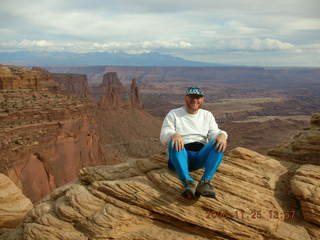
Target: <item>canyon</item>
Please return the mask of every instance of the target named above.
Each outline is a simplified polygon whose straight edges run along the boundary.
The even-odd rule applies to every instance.
[[[307,160],[297,153],[296,158],[302,157],[304,161],[293,162],[286,158],[275,159],[238,146],[227,153],[213,181],[217,195],[216,199],[200,197],[196,200],[187,200],[181,197],[180,193],[182,186],[176,175],[167,168],[165,155],[155,155],[142,159],[132,159],[126,162],[111,166],[89,167],[81,169],[79,179],[56,189],[34,206],[17,228],[5,231],[0,237],[0,239],[15,240],[26,239],[30,240],[47,239],[73,240],[124,239],[130,240],[137,239],[200,239],[243,240],[247,239],[270,240],[317,240],[320,236],[319,186],[320,172],[320,165],[311,163],[312,157]],[[300,144],[304,150],[304,155],[319,156],[319,141],[312,141],[320,138],[320,112],[312,116],[311,125],[282,151],[294,148],[295,143],[301,137],[308,145]],[[192,171],[193,176],[198,182],[204,170]],[[316,149],[318,150],[308,155],[306,149]]]
[[[106,72],[117,72],[119,78],[127,89],[131,83],[131,79],[135,78],[139,86],[140,95],[145,111],[162,121],[168,111],[184,104],[183,96],[186,88],[195,85],[203,88],[206,94],[204,108],[210,110],[214,115],[220,127],[230,133],[228,150],[238,146],[249,148],[264,154],[279,143],[287,140],[298,131],[308,126],[309,117],[312,113],[320,111],[320,81],[320,68],[283,68],[243,67],[143,67],[133,66],[129,67],[121,66],[89,66],[87,67],[48,67],[50,71],[55,72],[76,73],[87,74],[90,87],[95,98],[102,96],[101,79]]]
[[[320,111],[319,100],[320,85],[318,69],[228,68],[208,68],[116,67],[58,68],[44,69],[36,67],[30,68],[0,65],[0,220],[0,239],[14,240],[27,239],[92,239],[180,239],[278,239],[315,240],[320,238],[319,185],[320,115],[311,113]],[[189,202],[181,198],[180,193],[182,186],[174,174],[166,168],[166,153],[158,138],[163,118],[170,109],[181,106],[185,89],[191,85],[199,85],[206,92],[204,108],[212,111],[222,129],[226,130],[229,136],[227,153],[213,183],[219,199],[201,199]],[[203,170],[192,172],[194,179],[199,180]]]
[[[78,171],[85,166],[104,165],[117,163],[123,160],[122,156],[132,155],[137,156],[158,152],[161,147],[159,143],[153,140],[159,135],[160,122],[142,110],[142,103],[138,94],[136,83],[134,81],[131,89],[133,94],[130,101],[116,102],[117,94],[112,94],[115,85],[111,78],[106,77],[105,82],[109,87],[102,99],[103,104],[97,104],[89,94],[89,89],[85,75],[69,74],[54,74],[40,68],[29,69],[21,67],[0,65],[0,81],[2,87],[0,91],[0,172],[8,176],[23,192],[33,203],[39,200],[56,188],[77,178]],[[123,128],[126,124],[135,131],[130,133]],[[136,123],[140,123],[142,131],[135,127]],[[124,154],[124,149],[131,149],[128,154]],[[149,141],[150,137],[151,144],[142,144]],[[124,137],[129,133],[130,137]],[[124,125],[119,124],[122,120]],[[147,127],[150,121],[150,128]]]

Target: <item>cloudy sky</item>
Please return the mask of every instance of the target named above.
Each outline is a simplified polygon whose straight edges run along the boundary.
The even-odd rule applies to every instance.
[[[0,51],[19,51],[23,50],[40,51],[61,51],[82,52],[123,51],[129,53],[157,52],[181,57],[191,60],[221,63],[273,66],[315,66],[320,67],[320,0],[174,0],[61,0],[0,0]]]

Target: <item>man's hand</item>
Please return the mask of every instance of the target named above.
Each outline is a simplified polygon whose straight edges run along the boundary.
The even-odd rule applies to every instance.
[[[215,146],[216,144],[215,148],[220,152],[225,152],[227,145],[227,138],[225,134],[221,133],[216,137]]]
[[[183,149],[184,145],[182,136],[178,133],[175,133],[172,137],[172,143],[173,145],[172,148],[174,145],[177,151],[181,151]]]

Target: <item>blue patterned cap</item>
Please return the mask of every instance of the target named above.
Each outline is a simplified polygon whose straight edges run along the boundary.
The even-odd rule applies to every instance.
[[[186,90],[186,95],[198,95],[203,96],[205,95],[201,88],[194,86],[190,87]]]

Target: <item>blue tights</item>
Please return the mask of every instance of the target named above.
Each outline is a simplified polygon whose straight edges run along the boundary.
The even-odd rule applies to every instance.
[[[168,143],[169,163],[168,161],[169,168],[176,171],[181,181],[184,182],[187,180],[194,181],[192,177],[189,174],[189,170],[196,170],[202,168],[206,169],[203,176],[202,175],[201,181],[207,180],[211,180],[216,172],[223,158],[223,152],[218,152],[215,148],[213,141],[211,141],[203,147],[199,152],[193,151],[189,151],[184,148],[180,151],[177,151],[174,146],[172,148],[172,142]]]

